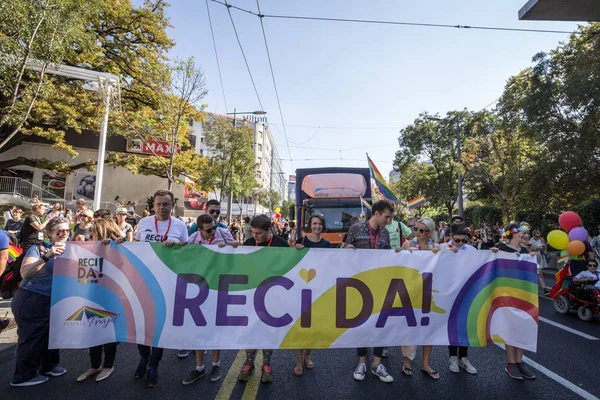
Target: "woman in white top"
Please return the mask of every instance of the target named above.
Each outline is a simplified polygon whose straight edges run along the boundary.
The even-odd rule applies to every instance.
[[[535,230],[533,233],[533,237],[529,240],[529,244],[531,247],[531,251],[535,252],[537,261],[538,281],[540,288],[545,291],[546,294],[549,293],[549,288],[546,288],[542,270],[543,268],[547,268],[547,264],[545,256],[546,248],[546,244],[544,240],[541,236],[539,230]]]

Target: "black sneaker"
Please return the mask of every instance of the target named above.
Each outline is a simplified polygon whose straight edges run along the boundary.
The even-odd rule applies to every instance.
[[[520,371],[516,364],[513,364],[509,363],[505,368],[505,370],[510,377],[517,380],[523,380],[523,376]]]
[[[188,385],[205,376],[206,374],[206,369],[201,370],[203,371],[197,371],[199,370],[195,369],[190,372],[190,374],[182,381],[183,385]]]
[[[520,373],[522,374],[523,378],[532,380],[535,379],[535,375],[533,373],[525,364],[521,363],[516,363],[517,367]]]
[[[210,372],[209,377],[211,382],[215,382],[221,379],[221,369],[219,365],[213,365]]]
[[[147,387],[150,388],[156,387],[158,384],[159,379],[158,376],[157,367],[149,367],[147,371],[146,384]]]
[[[148,365],[148,359],[146,359],[142,358],[139,363],[138,366],[135,371],[134,375],[134,379],[139,379],[143,377],[146,374]]]

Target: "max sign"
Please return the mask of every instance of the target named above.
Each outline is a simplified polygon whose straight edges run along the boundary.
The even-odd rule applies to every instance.
[[[536,265],[532,257],[484,251],[463,253],[396,252],[383,250],[309,249],[240,247],[220,249],[214,246],[190,245],[168,249],[161,244],[137,243],[103,245],[98,242],[68,243],[65,253],[55,261],[52,297],[50,342],[51,348],[83,348],[114,341],[137,343],[175,349],[184,348],[242,349],[247,348],[331,348],[410,345],[449,345],[482,346],[494,342],[511,344],[535,352],[537,340],[538,305]],[[65,324],[83,306],[97,313],[118,316],[101,330],[94,324]],[[93,286],[77,284],[83,267],[87,279],[102,275]]]
[[[159,141],[153,140],[143,141],[139,139],[135,139],[131,140],[128,140],[126,150],[127,152],[152,155],[155,154],[161,156],[170,156],[172,152],[172,147],[170,143],[166,141]],[[179,145],[176,151],[177,155],[181,153],[181,149]]]

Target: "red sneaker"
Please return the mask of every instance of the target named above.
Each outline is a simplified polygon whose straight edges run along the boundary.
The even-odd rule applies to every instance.
[[[273,381],[273,375],[272,373],[270,364],[264,364],[262,368],[262,372],[261,381],[264,383],[269,383]]]

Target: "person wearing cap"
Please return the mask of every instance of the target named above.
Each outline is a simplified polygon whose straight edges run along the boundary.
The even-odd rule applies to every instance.
[[[92,225],[94,218],[94,214],[91,209],[87,209],[78,212],[77,216],[79,223],[74,227],[73,232],[73,237],[75,241],[87,241],[91,240],[92,234]]]
[[[119,207],[116,211],[117,224],[122,235],[127,241],[133,241],[133,232],[134,230],[131,224],[126,221],[127,217],[128,211],[125,207]]]

